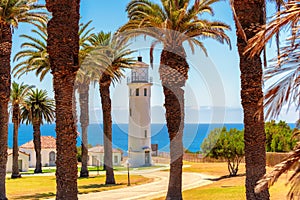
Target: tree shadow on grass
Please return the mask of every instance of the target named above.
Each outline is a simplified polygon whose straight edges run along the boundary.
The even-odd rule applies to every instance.
[[[89,184],[91,185],[86,185],[78,186],[78,189],[91,189],[102,188],[116,186],[123,185],[121,184],[107,184],[109,185],[103,184]]]
[[[219,181],[225,179],[237,177],[242,177],[246,175],[246,173],[242,173],[244,174],[239,174],[235,176],[228,175],[222,176],[215,178],[205,178],[205,180],[215,181]]]
[[[35,200],[48,198],[56,196],[55,195],[55,193],[51,192],[47,193],[43,193],[31,195],[28,195],[20,196],[13,199],[30,199]]]
[[[105,191],[107,190],[121,188],[118,186],[120,186],[125,184],[111,184],[107,185],[103,184],[92,184],[88,185],[78,186],[79,191],[78,194],[83,194],[99,192]]]

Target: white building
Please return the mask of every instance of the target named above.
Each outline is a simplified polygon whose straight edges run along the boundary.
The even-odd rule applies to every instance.
[[[54,137],[50,136],[41,136],[41,160],[42,166],[55,166],[56,154],[56,140]],[[36,164],[36,153],[35,153],[33,140],[32,140],[28,142],[19,147],[19,150],[28,154],[29,154],[29,167],[35,168]]]
[[[88,165],[91,166],[103,166],[104,160],[104,148],[102,145],[98,145],[94,147],[88,149]],[[123,152],[121,150],[113,148],[113,155],[112,159],[114,167],[115,166],[119,166],[121,165],[122,157]]]
[[[22,172],[27,172],[29,167],[29,154],[27,154],[23,152],[19,151],[18,161],[19,171]],[[6,171],[8,172],[12,172],[12,168],[13,156],[12,149],[8,149],[8,158],[6,167]]]
[[[152,165],[151,152],[151,117],[150,106],[151,90],[152,82],[149,76],[149,65],[142,62],[142,57],[139,56],[136,66],[131,70],[131,76],[128,80],[129,94],[129,119],[128,142],[128,150],[129,162],[131,167],[148,166]]]

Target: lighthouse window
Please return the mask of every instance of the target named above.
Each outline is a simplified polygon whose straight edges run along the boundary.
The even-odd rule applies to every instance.
[[[139,88],[137,88],[136,91],[136,96],[139,96]]]
[[[147,130],[145,130],[145,138],[147,138]]]
[[[147,90],[148,89],[144,88],[144,96],[147,96]]]

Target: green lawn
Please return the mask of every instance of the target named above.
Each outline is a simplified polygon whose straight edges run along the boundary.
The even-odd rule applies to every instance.
[[[8,178],[6,182],[7,194],[8,199],[44,199],[48,197],[55,197],[56,183],[54,176],[24,176],[19,179],[12,179]],[[105,176],[96,176],[88,178],[78,178],[78,188],[80,194],[84,193],[97,192],[124,187],[127,187],[127,175],[117,175],[115,176],[117,184],[108,186],[104,185],[105,180]],[[142,184],[150,182],[152,180],[139,175],[131,175],[130,180],[132,185]]]
[[[183,196],[184,199],[190,199],[213,200],[228,200],[226,199],[235,200],[245,200],[245,189],[244,185],[245,179],[245,166],[243,163],[240,165],[239,176],[227,178],[225,177],[222,179],[215,181],[211,184],[193,189],[184,191]],[[203,173],[214,176],[219,177],[228,175],[227,163],[203,163],[183,162],[187,167],[183,168],[183,172],[194,172]],[[270,188],[270,195],[272,200],[282,200],[286,199],[286,195],[289,189],[290,188],[285,185],[288,179],[288,175],[283,175],[278,181],[275,185]],[[163,200],[166,198],[162,197],[155,200]],[[266,169],[270,172],[271,167]]]

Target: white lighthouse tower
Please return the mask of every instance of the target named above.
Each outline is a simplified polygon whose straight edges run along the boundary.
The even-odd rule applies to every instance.
[[[128,77],[129,97],[129,119],[128,142],[128,153],[130,166],[133,167],[148,166],[152,165],[151,152],[151,118],[150,105],[151,91],[152,81],[149,77],[149,67],[146,63],[142,62],[142,58],[143,57],[139,56],[135,67],[131,71],[131,77]]]

